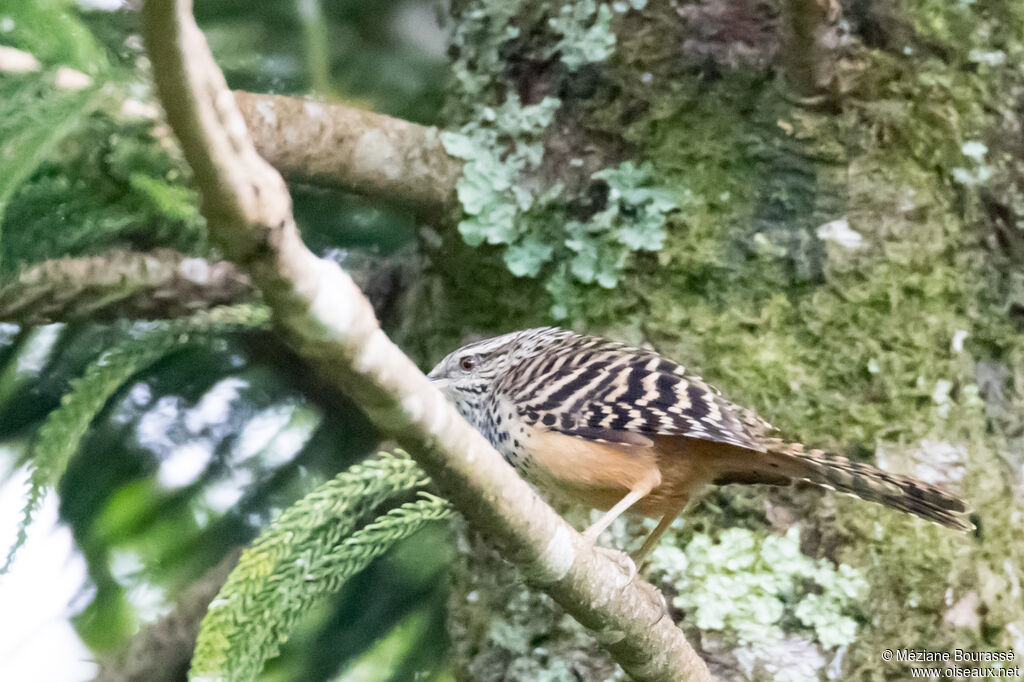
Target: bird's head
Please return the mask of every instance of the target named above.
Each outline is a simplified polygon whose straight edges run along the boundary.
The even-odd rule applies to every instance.
[[[483,399],[498,385],[503,377],[520,363],[540,353],[550,344],[572,334],[556,328],[545,327],[514,332],[468,344],[449,354],[431,370],[428,376],[443,393],[456,405],[463,416],[473,422],[472,411],[479,408]]]

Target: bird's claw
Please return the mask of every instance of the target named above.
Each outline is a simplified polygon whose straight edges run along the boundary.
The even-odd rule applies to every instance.
[[[594,546],[594,550],[607,558],[617,566],[622,574],[626,577],[626,583],[631,582],[638,575],[638,568],[628,554],[614,549]]]
[[[644,580],[634,580],[638,575],[638,566],[629,555],[623,552],[609,548],[595,547],[594,550],[607,558],[617,566],[626,579],[624,584],[633,584],[643,592],[644,596],[660,614],[658,620],[668,614],[668,605],[662,593],[658,588]]]

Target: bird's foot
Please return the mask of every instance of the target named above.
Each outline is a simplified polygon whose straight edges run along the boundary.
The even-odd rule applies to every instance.
[[[658,620],[668,614],[667,602],[659,589],[642,578],[638,580],[638,564],[626,553],[609,548],[599,547],[593,549],[607,558],[617,566],[625,579],[624,585],[631,584],[640,589],[646,599],[659,614]]]
[[[595,546],[594,550],[608,559],[615,565],[626,578],[626,583],[630,582],[637,576],[638,572],[637,566],[627,554],[618,550],[603,547]]]
[[[639,580],[636,584],[644,594],[645,597],[659,614],[655,622],[656,623],[669,614],[668,604],[662,592],[654,585],[644,580]]]

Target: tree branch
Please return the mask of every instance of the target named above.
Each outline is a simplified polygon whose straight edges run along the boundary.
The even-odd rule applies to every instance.
[[[26,268],[0,289],[0,321],[28,325],[34,325],[81,320],[108,321],[119,319],[169,319],[218,306],[252,301],[257,297],[248,277],[229,262],[212,262],[204,259],[187,257],[176,251],[164,249],[146,253],[140,253],[117,250],[94,256],[53,259]]]
[[[342,188],[360,193],[400,201],[434,213],[444,210],[456,203],[456,184],[462,170],[462,162],[448,155],[440,142],[438,129],[347,106],[291,97],[235,91],[235,98],[248,126],[259,154],[290,181]]]
[[[457,204],[456,185],[462,171],[463,162],[447,154],[439,138],[440,130],[358,108],[297,97],[235,91],[236,103],[246,121],[258,152],[289,181],[345,190],[407,204],[427,213],[442,213]],[[43,67],[32,54],[0,45],[0,73],[38,72]],[[63,89],[77,89],[89,84],[89,77],[63,65],[56,72],[56,86]],[[121,92],[121,114],[158,119],[156,109]]]
[[[199,626],[210,604],[237,563],[242,550],[238,548],[230,551],[223,559],[183,592],[172,612],[141,631],[133,637],[118,658],[101,661],[99,672],[92,682],[177,682],[185,677],[199,630]]]
[[[218,306],[257,301],[260,296],[248,277],[232,263],[187,256],[170,248],[143,253],[115,250],[92,256],[52,259],[26,267],[12,280],[0,287],[0,321],[27,326],[76,321],[108,322],[122,319],[147,320],[173,319]],[[415,265],[408,253],[400,252],[386,258],[352,250],[339,254],[338,259],[369,298],[379,317],[391,310]]]
[[[380,330],[370,305],[353,282],[336,264],[318,259],[302,244],[291,213],[290,199],[280,176],[255,152],[242,116],[192,17],[190,0],[147,0],[143,10],[143,28],[160,97],[202,192],[202,209],[214,238],[234,261],[245,267],[273,310],[278,328],[304,357],[320,369],[326,379],[357,402],[370,418],[410,452],[460,511],[536,583],[595,635],[621,666],[638,681],[665,682],[711,679],[705,665],[665,613],[662,601],[650,598],[654,588],[638,578],[631,580],[564,521],[507,465],[485,439],[464,421],[415,366]]]

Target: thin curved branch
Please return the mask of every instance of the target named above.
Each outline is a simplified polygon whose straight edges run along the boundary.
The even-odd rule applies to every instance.
[[[170,248],[138,253],[116,249],[92,256],[51,259],[24,268],[14,278],[0,286],[0,321],[28,326],[74,321],[109,322],[119,320],[158,320],[173,319],[218,306],[259,301],[259,294],[248,277],[231,262],[187,256]],[[355,251],[337,253],[335,257],[370,299],[378,316],[385,316],[393,307],[416,264],[409,253],[401,251],[386,257]]]
[[[120,319],[171,319],[217,306],[254,301],[257,297],[248,277],[228,261],[212,262],[201,258],[187,257],[175,250],[163,249],[145,253],[116,250],[93,256],[53,259],[25,268],[11,281],[0,287],[0,321],[28,325],[36,325],[80,320],[109,321]]]
[[[456,184],[462,170],[462,161],[448,155],[440,142],[438,129],[348,106],[292,97],[236,91],[235,98],[248,126],[259,154],[290,181],[342,188],[363,194],[395,200],[432,212],[444,210],[456,204]]]
[[[143,10],[143,28],[160,97],[200,187],[211,233],[233,260],[246,268],[273,310],[278,328],[304,357],[320,369],[325,379],[355,400],[367,415],[415,457],[459,511],[557,602],[593,633],[633,679],[653,682],[710,681],[706,666],[665,613],[662,602],[651,597],[654,588],[638,578],[631,580],[556,514],[455,410],[380,329],[369,304],[350,277],[335,264],[318,259],[304,246],[297,232],[284,182],[254,149],[242,116],[192,16],[190,0],[147,0]]]

